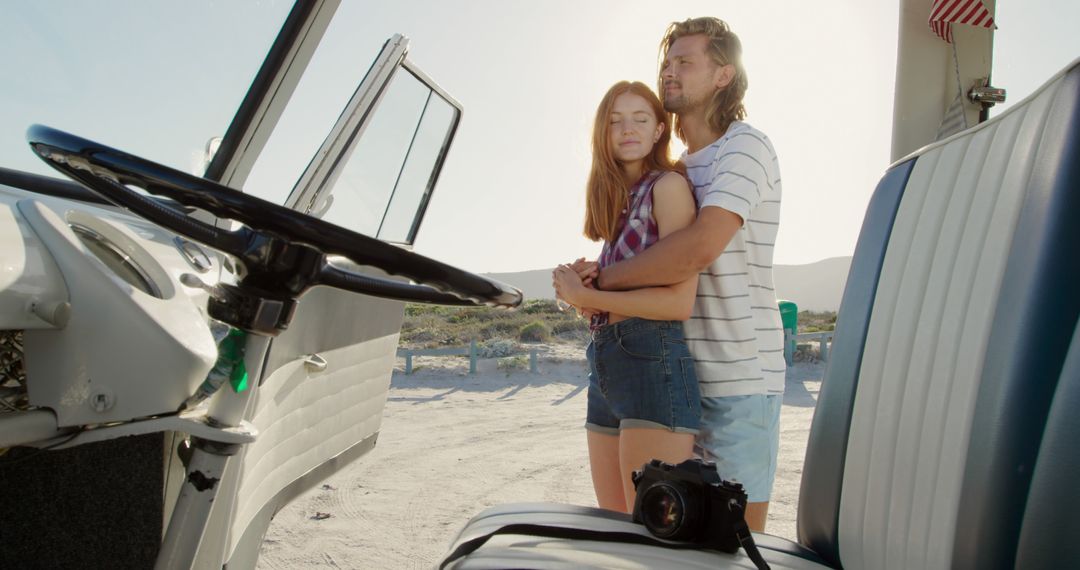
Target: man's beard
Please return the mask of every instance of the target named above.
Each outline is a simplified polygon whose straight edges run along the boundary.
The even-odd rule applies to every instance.
[[[675,95],[666,95],[667,82],[661,89],[660,93],[662,100],[662,104],[665,111],[671,113],[678,113],[685,110],[689,107],[690,103],[689,99],[685,93],[681,91],[681,84],[674,82],[669,84],[680,89],[679,94]]]
[[[663,105],[665,111],[671,113],[679,113],[686,110],[690,105],[689,99],[684,95],[679,95],[664,98]]]

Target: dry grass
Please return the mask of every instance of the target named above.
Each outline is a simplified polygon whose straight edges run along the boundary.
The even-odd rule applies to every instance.
[[[534,299],[528,301],[520,308],[513,310],[486,308],[466,308],[411,304],[406,306],[400,344],[406,348],[434,348],[442,346],[462,346],[473,340],[483,343],[506,339],[516,342],[552,342],[583,343],[588,335],[588,323],[570,311],[560,311],[553,300]],[[799,315],[799,333],[834,330],[837,316],[835,312],[821,312],[801,311]]]
[[[552,300],[528,300],[521,308],[511,310],[488,308],[465,308],[410,304],[406,306],[401,336],[401,346],[408,348],[432,348],[442,346],[461,346],[473,340],[486,342],[504,339],[526,342],[550,341],[580,343],[587,337],[588,325],[584,319],[578,318],[572,311],[561,312]]]

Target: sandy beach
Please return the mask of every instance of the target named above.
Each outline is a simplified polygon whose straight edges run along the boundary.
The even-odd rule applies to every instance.
[[[585,410],[586,367],[582,347],[553,344],[539,361],[539,372],[499,369],[496,360],[481,360],[477,375],[468,375],[468,360],[455,358],[416,357],[414,374],[404,375],[402,361],[394,372],[381,434],[374,450],[300,497],[277,514],[264,540],[258,569],[329,568],[363,568],[396,569],[431,568],[445,552],[450,541],[469,518],[486,507],[502,503],[545,501],[595,506],[587,460],[583,422]],[[795,514],[806,441],[824,365],[797,363],[788,370],[782,417],[778,473],[771,502],[767,532],[787,538],[795,538]]]

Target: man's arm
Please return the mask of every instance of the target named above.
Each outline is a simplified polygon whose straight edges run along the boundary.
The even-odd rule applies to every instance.
[[[720,207],[703,207],[692,224],[663,238],[641,253],[629,259],[602,269],[596,282],[598,288],[604,290],[625,290],[651,286],[668,285],[682,282],[698,274],[712,263],[726,248],[731,239],[744,223],[739,215]]]

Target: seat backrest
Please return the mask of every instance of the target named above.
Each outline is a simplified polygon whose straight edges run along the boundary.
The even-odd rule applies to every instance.
[[[1074,266],[1080,255],[1080,239],[1070,216],[1077,214],[1080,154],[1080,59],[1026,99],[990,121],[921,150],[889,169],[872,198],[852,263],[807,448],[798,514],[799,540],[835,565],[851,568],[1009,567],[1014,559],[1020,523],[1043,426],[1080,309]]]
[[[1072,345],[1061,375],[1048,418],[1031,483],[1016,559],[1016,567],[1033,570],[1047,570],[1063,568],[1080,568],[1080,490],[1076,487],[1080,481],[1080,388],[1080,322],[1072,338]]]

